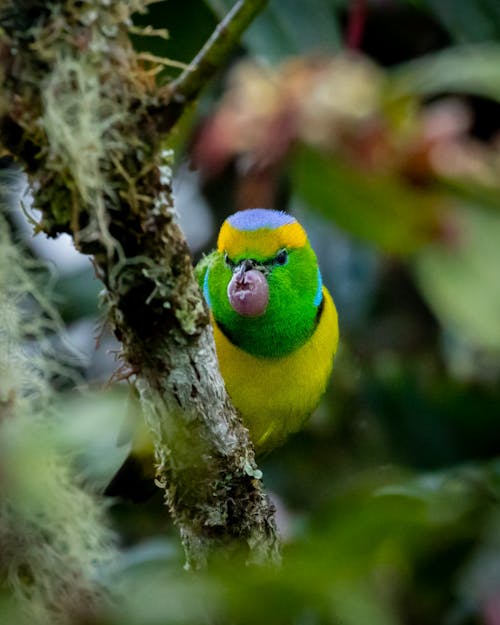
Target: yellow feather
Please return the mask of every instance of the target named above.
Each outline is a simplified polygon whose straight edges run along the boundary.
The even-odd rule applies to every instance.
[[[320,320],[312,336],[302,347],[282,358],[266,358],[254,356],[233,345],[221,331],[212,318],[212,323],[220,368],[229,394],[235,406],[239,411],[254,443],[256,450],[260,452],[273,447],[280,443],[289,433],[299,430],[319,402],[329,379],[338,342],[338,322],[336,309],[328,290],[323,286],[324,305]]]
[[[286,224],[277,228],[260,228],[253,231],[241,231],[235,228],[226,220],[223,224],[219,234],[217,246],[219,251],[225,251],[233,259],[243,256],[250,257],[254,256],[271,257],[282,248],[294,249],[304,246],[307,240],[307,236],[301,225],[297,222]]]

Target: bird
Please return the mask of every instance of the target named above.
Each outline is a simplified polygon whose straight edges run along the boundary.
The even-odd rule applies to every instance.
[[[201,259],[194,270],[209,310],[219,367],[230,398],[248,431],[257,455],[265,455],[283,443],[290,434],[301,429],[319,403],[329,381],[338,344],[339,335],[337,311],[332,297],[324,285],[316,256],[300,223],[288,213],[270,209],[254,208],[234,213],[225,220],[220,229],[215,250]],[[135,501],[142,501],[152,496],[154,471],[153,448],[143,423],[127,423],[127,436],[132,438],[132,452],[106,488],[105,495],[123,497]]]
[[[330,378],[339,337],[337,310],[330,294],[323,282],[316,255],[301,224],[289,213],[272,209],[252,208],[234,213],[223,222],[218,236],[216,249],[198,264],[197,277],[209,309],[219,366],[227,391],[244,424],[247,428],[257,454],[266,453],[283,443],[288,435],[301,429],[319,403]]]

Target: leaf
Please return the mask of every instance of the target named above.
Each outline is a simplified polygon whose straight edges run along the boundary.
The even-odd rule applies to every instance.
[[[497,0],[420,0],[419,4],[432,12],[457,42],[467,42],[500,39],[500,5]]]
[[[484,348],[500,349],[500,282],[498,270],[500,266],[500,213],[468,206],[458,207],[456,213],[458,232],[458,239],[456,244],[448,246],[436,245],[425,248],[417,255],[413,266],[416,278],[422,292],[429,305],[444,327],[447,327],[464,338]]]
[[[103,489],[110,481],[129,453],[130,445],[120,445],[120,433],[123,426],[124,414],[131,409],[125,393],[115,390],[106,392],[90,392],[79,394],[61,395],[58,408],[61,415],[57,429],[57,441],[61,448],[71,453],[76,459],[82,477],[97,490]],[[141,415],[135,414],[137,420],[141,419]]]
[[[389,496],[413,499],[417,502],[421,502],[425,507],[425,517],[428,525],[440,525],[457,523],[467,515],[479,510],[479,505],[488,505],[491,499],[490,470],[488,465],[464,465],[445,471],[421,474],[410,480],[385,486],[378,490],[377,496]]]
[[[389,72],[389,77],[392,82],[392,95],[396,98],[410,94],[418,94],[422,96],[431,96],[444,93],[460,93],[478,95],[500,101],[500,45],[489,43],[466,45],[448,48],[443,51],[425,56],[400,66]]]
[[[483,184],[469,177],[461,176],[453,177],[441,177],[440,175],[439,180],[440,187],[445,191],[454,195],[458,200],[492,210],[498,211],[500,208],[500,185]]]
[[[262,56],[268,61],[275,63],[280,61],[289,56],[314,51],[331,52],[340,50],[342,45],[340,30],[334,5],[339,3],[322,0],[308,0],[308,2],[294,2],[292,8],[288,0],[275,0],[268,4],[267,8],[261,13],[245,34],[243,40],[249,50],[253,55]],[[207,0],[208,4],[221,16],[226,11],[230,9],[233,3],[225,0]]]
[[[92,268],[88,267],[83,270],[79,270],[66,275],[61,276],[56,282],[54,288],[56,298],[58,302],[58,308],[60,313],[66,321],[71,321],[79,319],[83,317],[96,317],[98,313],[98,296],[103,287],[101,282],[96,278]]]
[[[411,253],[433,238],[437,233],[439,200],[436,196],[422,191],[418,192],[394,176],[383,174],[374,174],[354,169],[334,158],[325,156],[311,149],[301,148],[295,155],[292,165],[292,174],[294,187],[298,195],[313,208],[334,221],[341,227],[357,237],[372,242],[386,251],[401,254]]]

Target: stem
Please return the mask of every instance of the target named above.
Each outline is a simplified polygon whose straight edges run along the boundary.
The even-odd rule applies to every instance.
[[[359,50],[362,42],[366,22],[367,8],[367,4],[366,0],[352,0],[349,7],[349,12],[346,39],[346,47],[352,50]]]
[[[226,61],[239,42],[243,33],[257,15],[267,4],[269,0],[238,0],[223,20],[219,23],[210,37],[196,56],[178,78],[168,85],[167,92],[168,101],[163,112],[166,123],[165,130],[172,127],[182,114],[187,104],[193,101]]]

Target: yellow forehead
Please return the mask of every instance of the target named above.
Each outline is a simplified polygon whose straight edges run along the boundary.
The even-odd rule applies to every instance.
[[[283,248],[293,249],[303,247],[307,240],[307,236],[301,225],[297,222],[286,224],[276,228],[261,228],[254,230],[237,230],[226,220],[222,226],[219,234],[217,246],[219,251],[226,251],[231,258],[249,255],[270,258]]]

